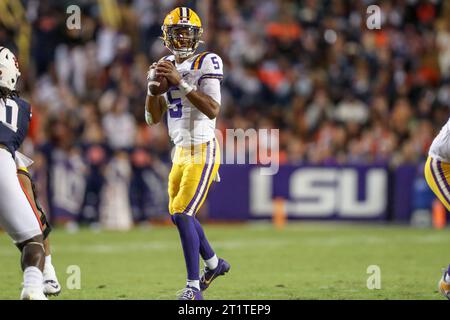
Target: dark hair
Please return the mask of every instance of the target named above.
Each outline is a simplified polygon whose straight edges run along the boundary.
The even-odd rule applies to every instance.
[[[10,90],[10,89],[4,87],[0,87],[0,99],[2,99],[18,97],[19,95],[18,91],[14,90]]]

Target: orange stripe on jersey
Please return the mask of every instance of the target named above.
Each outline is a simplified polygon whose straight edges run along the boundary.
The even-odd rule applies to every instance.
[[[200,63],[201,60],[203,56],[204,56],[209,53],[208,52],[204,52],[200,54],[199,54],[195,60],[193,66],[193,68],[191,69],[198,70]]]
[[[41,221],[40,216],[38,213],[38,211],[33,202],[32,202],[30,197],[26,191],[19,178],[19,183],[21,187],[21,188],[25,195],[30,205],[35,216],[38,221],[41,231],[43,231],[43,226]]]

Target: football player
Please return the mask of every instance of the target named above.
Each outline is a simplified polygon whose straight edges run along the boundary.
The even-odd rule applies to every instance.
[[[164,45],[173,53],[150,66],[148,78],[148,91],[145,110],[146,120],[149,125],[157,124],[166,112],[170,138],[176,146],[168,184],[169,204],[169,211],[179,233],[184,254],[187,271],[187,286],[178,292],[178,299],[183,300],[203,300],[202,291],[206,290],[214,279],[230,270],[230,265],[224,260],[218,258],[211,247],[199,222],[195,215],[205,200],[212,181],[218,178],[218,171],[220,163],[220,151],[215,136],[215,125],[221,102],[220,84],[223,77],[223,66],[221,58],[216,54],[209,52],[196,53],[203,30],[200,19],[192,9],[185,7],[177,7],[165,17],[162,28]],[[151,87],[157,77],[165,77],[169,83],[169,90],[162,94],[152,95]],[[199,258],[200,254],[206,264],[201,277],[199,273]]]
[[[11,51],[4,47],[0,47],[0,169],[0,226],[7,232],[21,252],[21,265],[23,272],[23,287],[20,298],[26,300],[46,300],[43,288],[43,271],[45,260],[43,225],[38,212],[34,206],[30,203],[22,189],[17,174],[15,159],[15,153],[22,143],[27,134],[31,117],[31,106],[19,97],[15,88],[20,75],[17,59]]]
[[[429,150],[428,158],[425,165],[424,172],[427,183],[431,189],[446,208],[446,209],[450,211],[450,118],[435,138],[432,143]],[[443,275],[439,282],[439,290],[446,298],[450,300],[450,264],[448,269],[443,271]]]
[[[56,276],[56,272],[51,260],[51,253],[49,240],[48,236],[51,231],[51,227],[48,221],[45,213],[37,197],[36,187],[28,170],[28,167],[34,162],[24,155],[17,151],[16,150],[15,156],[17,171],[17,175],[22,188],[27,198],[30,202],[35,210],[39,213],[41,222],[43,227],[44,244],[45,254],[45,260],[43,272],[44,288],[44,294],[47,296],[57,296],[61,291],[61,287]]]

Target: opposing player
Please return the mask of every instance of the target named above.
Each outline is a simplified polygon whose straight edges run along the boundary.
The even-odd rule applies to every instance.
[[[426,180],[429,186],[438,198],[446,208],[446,209],[450,211],[450,118],[433,141],[429,151],[429,155],[424,170]],[[450,300],[450,264],[446,270],[444,270],[443,275],[439,282],[439,290],[446,298]]]
[[[45,260],[42,225],[38,214],[31,205],[21,187],[17,174],[16,165],[14,159],[16,150],[19,148],[27,134],[31,115],[30,105],[25,101],[19,98],[15,89],[18,78],[20,74],[17,59],[11,51],[4,47],[0,47],[0,169],[0,225],[11,237],[21,252],[21,265],[23,272],[23,288],[21,294],[21,299],[28,300],[46,300],[43,289],[43,271]]]
[[[217,178],[220,164],[220,151],[215,136],[215,119],[219,112],[221,100],[220,84],[223,77],[223,67],[221,58],[216,54],[208,52],[195,53],[203,31],[199,17],[191,8],[179,7],[170,12],[165,18],[162,28],[164,44],[172,53],[150,67],[148,79],[148,95],[146,99],[146,120],[149,125],[158,124],[166,110],[169,134],[176,147],[169,179],[169,211],[180,235],[187,271],[187,286],[177,294],[180,300],[203,300],[202,291],[206,290],[214,279],[230,270],[230,265],[224,260],[218,258],[211,247],[199,222],[195,215],[205,200],[212,181]],[[152,87],[158,77],[165,77],[170,85],[168,91],[163,94],[152,94]],[[206,264],[201,278],[199,274],[199,258],[200,254]]]
[[[17,151],[15,153],[15,159],[17,170],[17,175],[21,186],[27,198],[35,211],[39,213],[40,221],[41,220],[44,239],[45,261],[43,270],[44,292],[45,296],[57,296],[62,290],[57,278],[55,269],[52,264],[51,255],[50,244],[48,236],[51,231],[51,227],[48,221],[45,213],[37,197],[36,188],[28,169],[28,168],[34,162],[24,155]]]

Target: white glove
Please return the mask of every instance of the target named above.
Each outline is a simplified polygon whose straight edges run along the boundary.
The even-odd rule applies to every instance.
[[[16,167],[19,168],[27,168],[31,166],[31,165],[35,162],[23,154],[18,151],[15,152],[15,157]]]

